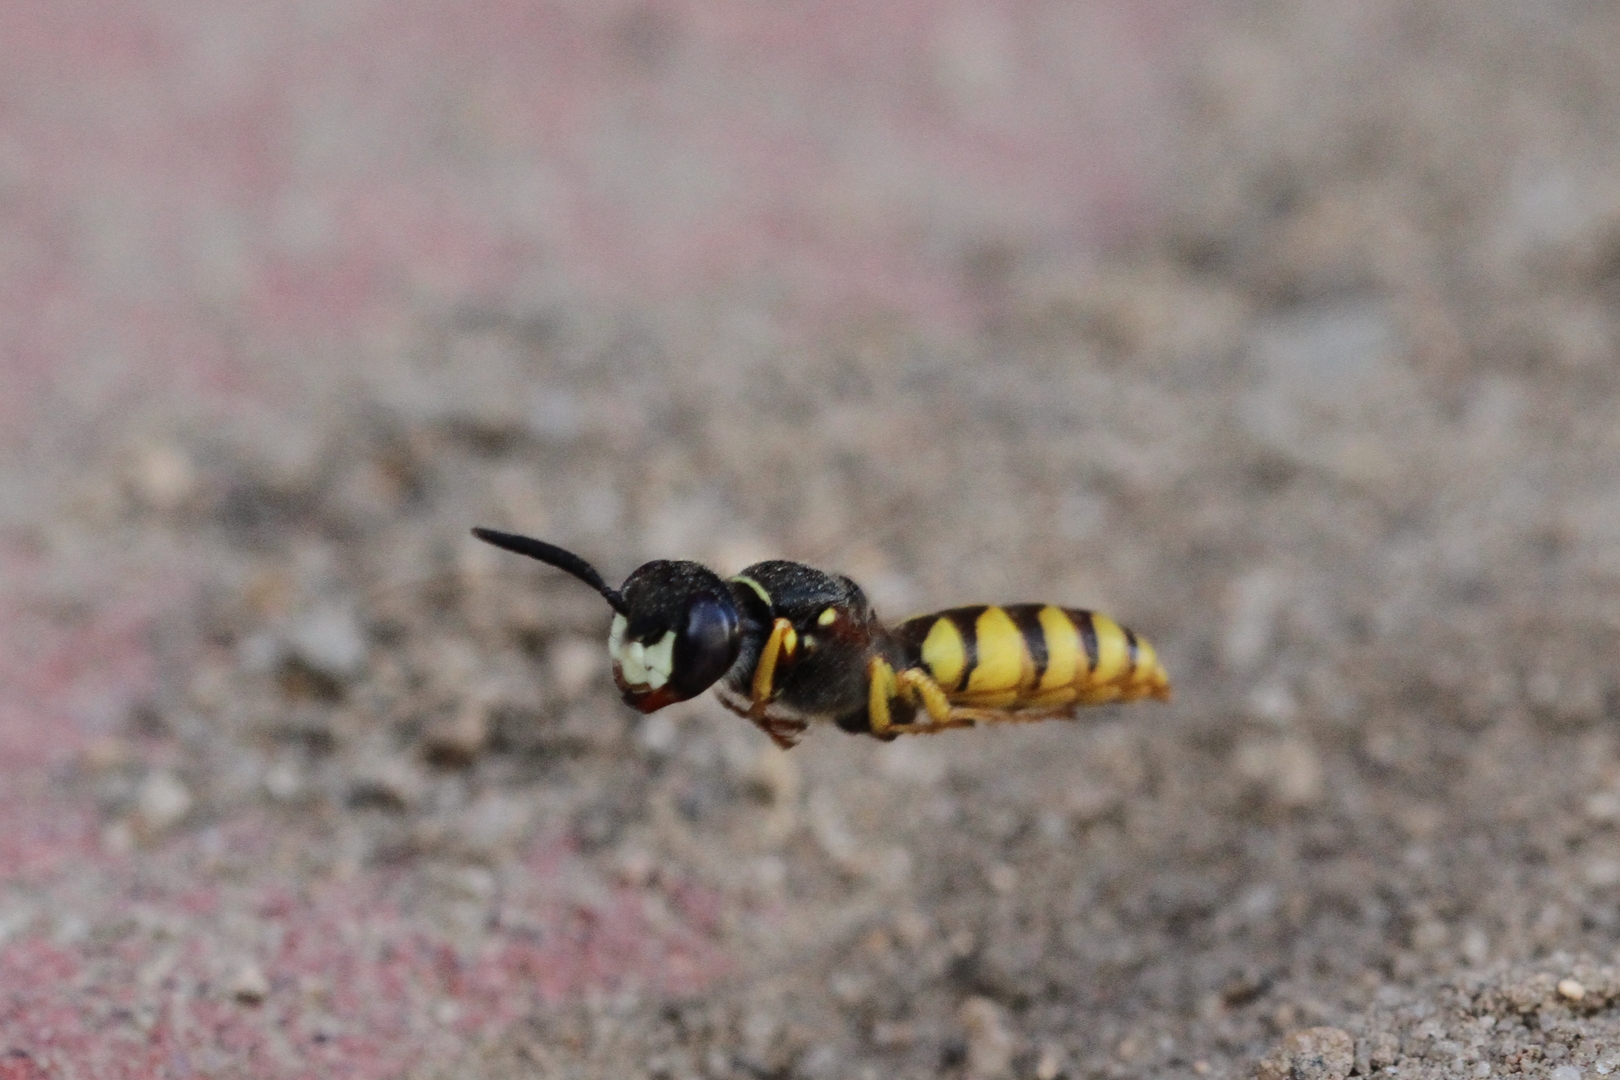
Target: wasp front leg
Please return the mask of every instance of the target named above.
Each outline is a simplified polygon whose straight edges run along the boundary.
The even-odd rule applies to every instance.
[[[750,689],[750,701],[747,717],[783,749],[792,749],[807,728],[805,720],[789,717],[773,717],[766,715],[776,692],[775,683],[778,666],[783,657],[791,659],[797,650],[797,634],[790,621],[784,618],[777,618],[763,647],[752,677]]]

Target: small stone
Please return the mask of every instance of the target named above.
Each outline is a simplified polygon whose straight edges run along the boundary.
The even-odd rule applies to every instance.
[[[1582,1073],[1578,1067],[1566,1064],[1558,1066],[1551,1071],[1550,1076],[1551,1080],[1582,1080]]]
[[[1364,1074],[1374,1070],[1380,1070],[1395,1064],[1400,1056],[1400,1042],[1393,1032],[1381,1031],[1363,1039],[1357,1048],[1358,1071]]]
[[[392,758],[369,764],[356,774],[351,784],[350,799],[359,805],[370,804],[398,810],[406,809],[420,800],[426,789],[426,782],[420,770],[408,760]]]
[[[287,644],[295,656],[313,671],[339,681],[347,681],[360,673],[367,656],[367,642],[354,611],[336,606],[325,606],[308,612],[293,622],[286,634]]]
[[[1557,985],[1557,990],[1560,995],[1569,1001],[1576,1002],[1583,1000],[1586,995],[1586,988],[1582,983],[1572,978],[1567,978],[1560,981]]]
[[[893,928],[896,936],[902,943],[911,948],[917,948],[929,939],[933,928],[929,918],[914,909],[905,909],[896,914],[893,920]]]
[[[1433,952],[1447,945],[1450,940],[1450,931],[1446,924],[1436,919],[1423,919],[1414,926],[1411,933],[1411,943],[1413,948],[1420,952]]]
[[[1256,667],[1271,648],[1276,634],[1276,627],[1286,602],[1289,580],[1275,569],[1261,568],[1232,583],[1229,590],[1225,631],[1220,638],[1224,662],[1235,671],[1245,671]]]
[[[999,863],[990,867],[987,873],[987,879],[993,891],[1003,895],[1010,894],[1018,885],[1018,873],[1014,867]]]
[[[232,997],[243,1004],[256,1005],[262,1003],[269,993],[270,988],[268,980],[257,964],[249,961],[241,965],[231,979],[229,986]]]
[[[1319,758],[1309,741],[1299,736],[1268,737],[1249,739],[1238,746],[1234,761],[1235,770],[1244,778],[1260,787],[1270,801],[1283,808],[1296,809],[1307,807],[1319,802],[1323,795],[1323,775]]]
[[[958,1020],[966,1030],[968,1046],[968,1074],[985,1080],[1006,1075],[1010,1069],[1014,1052],[1014,1038],[1008,1029],[1002,1008],[986,997],[973,997],[964,1002],[958,1011]]]
[[[666,755],[673,750],[679,735],[678,727],[672,718],[662,713],[655,713],[642,720],[637,732],[637,739],[644,749],[653,755]]]
[[[97,773],[113,773],[134,761],[134,753],[128,742],[123,739],[111,736],[101,736],[91,739],[82,750],[82,762],[89,771]]]
[[[298,796],[303,786],[302,778],[296,765],[288,760],[272,764],[266,771],[263,781],[266,792],[276,802],[290,802]]]
[[[749,766],[749,777],[760,789],[772,805],[792,807],[798,803],[803,784],[798,766],[788,753],[773,745],[760,746]]]
[[[164,443],[150,446],[137,454],[128,480],[135,495],[143,504],[161,511],[173,511],[190,499],[197,487],[196,471],[189,456],[176,446]]]
[[[870,980],[858,974],[843,971],[834,973],[829,977],[828,984],[832,995],[844,1005],[852,1007],[860,1005],[868,997],[870,990]]]
[[[651,884],[657,874],[658,868],[657,863],[647,851],[637,848],[632,848],[621,853],[615,862],[614,869],[616,877],[625,885],[638,888]]]
[[[913,1023],[898,1021],[877,1021],[872,1025],[871,1038],[873,1045],[883,1049],[892,1049],[909,1047],[917,1041],[917,1028]]]
[[[436,877],[447,891],[458,898],[476,901],[487,901],[495,895],[499,887],[499,883],[494,873],[486,868],[477,865],[446,870]]]
[[[1054,1080],[1063,1073],[1064,1055],[1061,1048],[1053,1045],[1047,1045],[1042,1050],[1035,1066],[1035,1072],[1036,1080]]]
[[[138,789],[131,825],[141,838],[150,840],[162,835],[180,823],[191,810],[193,803],[192,796],[184,784],[168,772],[156,771],[147,776]]]
[[[1588,796],[1584,803],[1584,814],[1594,822],[1611,822],[1620,821],[1620,794],[1612,791],[1601,791]]]
[[[483,702],[469,700],[452,710],[436,716],[427,724],[422,736],[422,750],[429,760],[437,764],[456,767],[468,765],[476,759],[488,743],[491,727],[488,708]]]
[[[133,851],[137,841],[134,828],[128,820],[119,820],[111,823],[102,831],[101,842],[103,850],[110,855],[121,857]]]
[[[1344,1080],[1355,1065],[1354,1042],[1348,1033],[1340,1029],[1328,1027],[1317,1027],[1292,1032],[1285,1036],[1256,1067],[1255,1080]]]

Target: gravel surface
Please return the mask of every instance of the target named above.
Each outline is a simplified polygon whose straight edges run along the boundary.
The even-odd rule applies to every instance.
[[[405,30],[495,58],[477,93],[414,83],[403,47],[359,68],[308,59],[319,87],[354,69],[358,95],[421,94],[350,125],[441,124],[407,155],[302,147],[317,218],[354,226],[320,255],[265,256],[251,213],[240,265],[267,277],[109,286],[132,360],[106,359],[82,329],[12,314],[13,390],[30,401],[5,473],[0,731],[0,1076],[818,1077],[1607,1077],[1620,1063],[1620,14],[1603,4],[1506,3],[1094,5],[1086,10],[910,7],[860,40],[801,19],[779,29],[721,7],[627,8],[610,21],[542,12],[612,58],[525,83],[520,62],[556,59],[485,9],[464,31],[446,8],[410,8]],[[578,581],[473,542],[471,524],[522,530],[581,552],[615,582],[647,558],[698,558],[728,573],[762,557],[793,557],[855,577],[889,618],[966,603],[1037,600],[1106,610],[1159,646],[1177,697],[1040,725],[878,743],[825,729],[787,753],[707,697],[643,718],[617,701],[606,662],[607,607]],[[608,200],[600,246],[547,220],[503,254],[501,187],[537,150],[554,146],[557,190]],[[132,214],[73,191],[50,223],[109,245],[66,266],[115,264]],[[328,23],[291,21],[286,55],[359,56],[378,16],[338,7]],[[715,89],[778,76],[746,58],[748,43],[786,57],[780,100],[810,121],[761,118]],[[439,248],[408,191],[437,183],[476,222]],[[926,24],[937,101],[876,61]],[[42,181],[0,153],[24,257],[42,258],[20,224]],[[767,166],[748,154],[796,123],[823,134]],[[714,247],[721,175],[736,186],[739,239]],[[142,365],[189,326],[202,338],[158,378]],[[1081,135],[1055,104],[1112,85]],[[586,95],[541,125],[552,77]],[[663,158],[665,130],[698,141],[697,163]],[[627,256],[643,204],[658,253]],[[376,190],[394,193],[377,220],[343,216]],[[347,153],[405,181],[349,178]],[[161,115],[173,96],[148,87],[136,103]]]

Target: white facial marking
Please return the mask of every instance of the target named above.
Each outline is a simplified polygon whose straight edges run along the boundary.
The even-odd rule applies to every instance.
[[[661,688],[669,680],[673,667],[673,652],[676,636],[675,631],[668,631],[657,643],[645,649],[644,660],[647,684],[653,689]]]
[[[627,630],[627,621],[624,616],[616,613],[612,620],[608,645],[610,656],[614,661],[622,661],[622,655],[625,635]]]
[[[627,621],[622,615],[615,615],[610,628],[609,651],[625,683],[633,687],[657,690],[667,683],[672,672],[675,632],[669,631],[652,647],[635,640],[626,641]]]

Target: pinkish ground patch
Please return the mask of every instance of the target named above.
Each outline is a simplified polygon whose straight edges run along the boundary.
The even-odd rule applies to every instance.
[[[737,3],[236,5],[30,1],[0,6],[0,408],[16,458],[66,481],[19,477],[0,626],[0,875],[16,893],[0,948],[0,1076],[181,1076],[227,1068],[255,1076],[393,1076],[538,1009],[597,991],[691,994],[729,968],[707,931],[713,905],[700,887],[596,885],[585,900],[557,894],[551,883],[592,874],[564,845],[535,846],[501,924],[471,954],[395,903],[386,871],[324,885],[263,876],[221,886],[211,868],[221,847],[271,850],[263,824],[235,821],[122,854],[96,807],[63,797],[61,784],[152,686],[149,621],[191,595],[186,565],[107,562],[34,516],[77,482],[75,464],[116,458],[128,411],[158,399],[226,410],[275,400],[282,385],[267,362],[318,364],[392,351],[445,311],[536,296],[584,296],[624,303],[735,295],[790,322],[869,306],[962,327],[982,315],[985,277],[1012,246],[1057,260],[1079,258],[1138,219],[1158,88],[1149,67],[1187,8],[1182,3],[806,5],[784,9]],[[263,974],[263,998],[230,988],[246,956]]]

